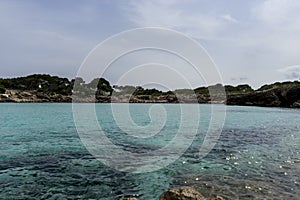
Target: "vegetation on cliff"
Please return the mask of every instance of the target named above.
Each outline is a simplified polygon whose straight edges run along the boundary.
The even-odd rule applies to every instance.
[[[35,75],[30,75],[25,77],[21,77],[8,79],[0,79],[0,85],[3,85],[4,89],[22,90],[35,90],[40,92],[49,93],[54,93],[66,95],[70,95],[72,90],[71,82],[66,78],[61,78],[56,76],[52,76],[43,74],[33,74]]]
[[[287,81],[285,82],[276,82],[272,84],[268,84],[264,85],[257,90],[258,91],[264,91],[272,89],[281,88],[288,88],[296,86],[299,86],[300,85],[299,81],[293,81],[295,82]]]
[[[6,91],[5,87],[4,86],[0,84],[0,94],[4,94]]]

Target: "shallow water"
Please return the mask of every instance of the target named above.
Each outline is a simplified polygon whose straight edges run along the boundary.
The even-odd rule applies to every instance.
[[[186,185],[194,187],[208,197],[218,194],[229,199],[300,199],[300,110],[292,109],[226,106],[226,121],[220,137],[213,150],[205,158],[199,159],[198,153],[207,129],[210,116],[210,105],[188,105],[192,110],[200,108],[201,114],[200,127],[197,134],[192,143],[182,156],[174,162],[158,171],[136,174],[118,171],[103,164],[92,156],[86,149],[79,138],[73,119],[72,104],[20,104],[2,103],[0,109],[0,199],[7,199],[109,199],[119,199],[126,196],[137,196],[141,199],[157,199],[162,192],[169,188]],[[114,121],[111,111],[110,104],[96,104],[96,111],[99,122],[107,137],[124,150],[137,153],[159,149],[169,143],[177,132],[181,118],[180,104],[164,104],[167,116],[167,120],[163,128],[157,135],[146,139],[133,137],[121,130]],[[130,104],[130,114],[135,123],[142,126],[149,124],[151,120],[148,114],[148,110],[153,104]],[[184,122],[187,128],[189,122]]]

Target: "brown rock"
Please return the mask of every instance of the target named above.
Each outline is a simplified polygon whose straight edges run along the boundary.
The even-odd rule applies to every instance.
[[[216,200],[225,200],[222,196],[218,196],[218,194],[215,199]]]
[[[172,189],[165,192],[159,197],[159,200],[208,200],[202,196],[199,192],[194,189],[190,187],[181,187],[177,189]]]
[[[300,108],[300,101],[296,101],[298,102],[294,102],[292,106],[294,108]]]
[[[23,97],[31,97],[32,95],[32,93],[24,91],[25,92],[21,92],[20,95]]]

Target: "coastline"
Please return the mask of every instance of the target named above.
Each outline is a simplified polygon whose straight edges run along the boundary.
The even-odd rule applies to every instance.
[[[237,106],[248,106],[271,107],[294,108],[300,108],[300,87],[296,86],[288,89],[284,88],[278,88],[265,91],[258,91],[242,94],[227,94],[226,102],[222,101],[217,101],[211,102],[209,95],[182,95],[178,99],[175,94],[171,95],[121,95],[115,96],[105,95],[89,96],[72,101],[74,96],[70,95],[54,94],[50,95],[46,93],[42,93],[35,91],[7,90],[5,94],[0,94],[0,103],[70,103],[74,102],[79,103],[147,103],[170,104],[221,104]]]
[[[252,89],[249,85],[245,84],[235,86],[218,84],[205,87],[200,87],[193,89],[177,89],[173,91],[164,92],[154,88],[150,89],[146,89],[140,86],[128,86],[130,85],[120,86],[117,85],[111,86],[109,82],[103,78],[97,78],[88,83],[78,76],[70,81],[66,78],[42,74],[35,74],[24,77],[6,79],[0,78],[0,102],[25,103],[69,103],[73,102],[80,103],[170,103],[175,104],[179,103],[186,104],[190,103],[205,104],[219,104],[245,106],[274,107],[295,108],[300,108],[300,82],[296,81],[291,81],[279,83],[279,82],[263,86],[256,90]],[[213,94],[211,97],[211,91]]]

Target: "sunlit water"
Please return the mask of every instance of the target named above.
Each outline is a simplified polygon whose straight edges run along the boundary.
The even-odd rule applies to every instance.
[[[0,107],[0,199],[110,199],[120,199],[127,196],[137,196],[141,199],[149,200],[158,198],[161,193],[169,188],[177,187],[186,185],[194,187],[207,197],[211,197],[217,194],[229,199],[300,199],[300,110],[292,109],[245,107],[237,107],[227,106],[227,115],[225,125],[221,135],[215,147],[205,158],[199,159],[198,152],[206,132],[210,114],[210,105],[200,105],[201,115],[200,126],[197,136],[187,151],[175,162],[155,172],[136,174],[120,172],[106,166],[90,155],[80,140],[74,124],[71,104],[10,104],[2,103]],[[167,120],[165,125],[159,134],[146,139],[132,137],[121,130],[114,122],[110,109],[110,104],[96,104],[96,110],[99,122],[108,137],[117,145],[128,151],[136,152],[151,151],[166,145],[176,134],[180,121],[180,105],[165,104]],[[143,126],[151,122],[147,111],[152,104],[130,104],[131,115],[136,124]],[[189,105],[191,109],[195,109],[198,105]]]

